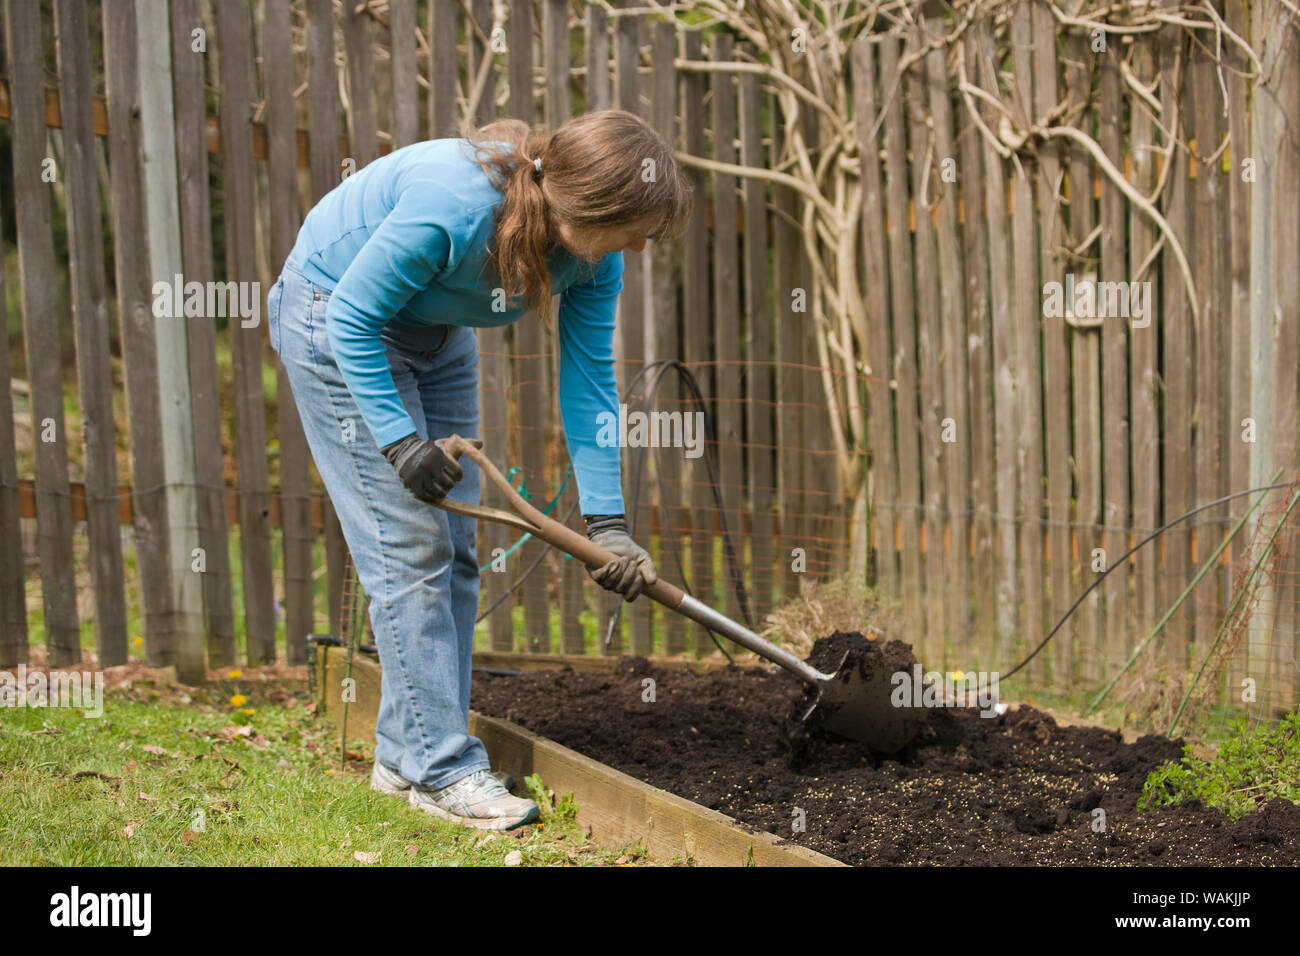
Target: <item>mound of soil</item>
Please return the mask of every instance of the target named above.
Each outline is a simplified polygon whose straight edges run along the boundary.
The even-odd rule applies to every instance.
[[[936,708],[921,736],[902,753],[882,759],[863,745],[824,735],[790,735],[790,715],[805,704],[803,684],[787,672],[731,668],[703,674],[658,668],[641,658],[621,658],[611,673],[550,671],[519,675],[476,674],[471,706],[482,713],[504,718],[644,781],[850,864],[1033,865],[1294,865],[1300,862],[1300,807],[1281,798],[1236,823],[1196,801],[1140,813],[1134,808],[1149,770],[1182,754],[1182,741],[1150,735],[1126,745],[1117,731],[1058,725],[1048,714],[1023,706],[991,718],[965,708]],[[836,635],[818,642],[809,658],[815,667],[835,667],[847,646],[866,644],[861,635]],[[910,666],[910,647],[884,645],[880,651],[890,665]]]

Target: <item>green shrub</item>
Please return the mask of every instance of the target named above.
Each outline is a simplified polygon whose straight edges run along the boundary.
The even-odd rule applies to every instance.
[[[1181,762],[1170,762],[1152,771],[1146,781],[1137,809],[1146,810],[1196,799],[1223,812],[1231,819],[1239,819],[1278,796],[1300,803],[1300,711],[1289,715],[1277,724],[1248,728],[1244,718],[1233,720],[1232,732],[1213,760],[1207,761],[1195,756],[1187,746]]]

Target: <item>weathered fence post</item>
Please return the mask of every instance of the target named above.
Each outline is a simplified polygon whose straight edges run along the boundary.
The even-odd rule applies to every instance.
[[[202,579],[194,567],[206,568],[200,542],[189,368],[187,319],[183,312],[174,315],[171,305],[184,291],[171,289],[182,273],[177,173],[168,8],[163,0],[137,0],[137,20],[150,28],[138,31],[136,48],[140,81],[142,175],[150,274],[154,289],[154,328],[158,359],[158,382],[163,438],[162,448],[170,547],[170,585],[172,589],[177,677],[188,683],[202,682],[205,674],[205,653]],[[159,316],[160,295],[168,305]],[[203,321],[215,321],[216,316],[206,315]]]
[[[103,238],[92,113],[91,61],[85,0],[61,0],[55,5],[66,187],[73,314],[76,330],[78,380],[85,437],[85,481],[89,558],[99,667],[125,664],[128,654],[124,575],[118,502],[118,487]]]
[[[50,186],[44,172],[54,160],[48,158],[44,110],[43,43],[41,39],[41,13],[38,5],[8,0],[6,28],[13,85],[13,149],[15,215],[18,241],[23,317],[35,457],[38,548],[43,586],[42,590],[49,666],[56,667],[79,663],[81,654],[77,603],[68,599],[75,591],[66,428],[63,408],[58,291],[51,227]]]

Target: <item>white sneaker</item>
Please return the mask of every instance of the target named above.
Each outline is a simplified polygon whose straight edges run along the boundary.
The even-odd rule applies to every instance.
[[[411,785],[409,781],[393,770],[375,760],[373,767],[371,781],[371,788],[376,791],[394,796],[405,797]]]
[[[395,796],[406,797],[412,783],[395,771],[375,760],[372,771],[371,786],[375,791]],[[491,773],[507,791],[513,791],[515,782],[511,775],[502,771],[492,771]]]
[[[413,786],[409,788],[409,800],[412,805],[443,819],[476,829],[507,830],[537,820],[541,813],[535,802],[529,799],[512,796],[496,777],[487,770],[479,770],[441,789],[428,790]]]

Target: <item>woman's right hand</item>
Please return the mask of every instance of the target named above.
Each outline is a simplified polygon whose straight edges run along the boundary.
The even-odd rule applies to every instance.
[[[463,470],[457,461],[445,452],[439,440],[422,440],[416,432],[405,438],[384,447],[382,452],[395,469],[400,479],[418,500],[434,505],[442,500],[463,476]],[[471,442],[481,449],[483,441],[475,439]]]

